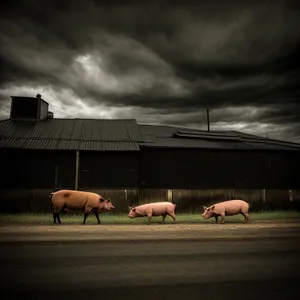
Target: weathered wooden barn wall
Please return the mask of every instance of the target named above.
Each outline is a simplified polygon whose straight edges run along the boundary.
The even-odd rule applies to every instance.
[[[155,149],[142,149],[141,153],[133,152],[88,152],[80,151],[79,168],[79,190],[94,191],[106,197],[110,197],[116,207],[116,212],[128,212],[128,206],[157,201],[172,201],[179,204],[177,212],[202,211],[202,206],[228,199],[240,198],[250,202],[253,210],[272,209],[299,209],[300,195],[300,182],[295,175],[300,168],[299,159],[299,154],[291,153],[228,152],[212,151],[177,150]],[[0,212],[48,212],[50,203],[49,195],[52,191],[60,189],[74,189],[76,157],[75,151],[63,151],[45,150],[41,151],[25,150],[2,150],[0,157],[1,168],[0,177]]]
[[[74,189],[75,177],[75,152],[69,151],[41,150],[15,150],[10,149],[6,150],[1,150],[0,157],[1,172],[0,173],[0,212],[44,212],[49,211],[50,200],[49,196],[52,191],[62,188]]]
[[[167,192],[168,194],[168,190],[164,189],[140,189],[138,192],[138,202],[139,204],[143,204],[152,202],[169,201],[172,199],[168,199]]]
[[[300,168],[300,158],[299,153],[291,153],[264,151],[244,151],[181,149],[171,149],[143,148],[141,152],[140,169],[140,186],[141,188],[212,189],[292,189],[300,188],[300,182],[295,175],[296,170]]]
[[[74,188],[75,176],[75,152],[71,151],[39,150],[1,150],[0,157],[1,170],[0,177],[1,187],[6,189],[13,188],[30,188],[40,189],[47,188]]]
[[[138,155],[135,151],[107,151],[103,152],[99,151],[79,151],[79,188],[82,189],[116,188],[114,189],[127,188],[138,188],[138,171],[139,173],[138,164],[139,164]]]
[[[50,193],[53,192],[53,189],[44,189],[22,188],[16,188],[12,189],[0,189],[0,197],[1,201],[0,210],[1,213],[15,213],[34,212],[38,212],[43,213],[50,212],[51,201],[49,198]]]
[[[176,203],[179,207],[175,210],[179,213],[198,212],[202,212],[204,204],[205,207],[217,202],[232,199],[243,199],[251,204],[251,211],[272,210],[289,210],[300,209],[300,190],[278,190],[250,189],[246,190],[222,189],[197,189],[193,190],[187,189],[139,189],[84,189],[84,190],[98,193],[106,198],[110,197],[116,208],[116,213],[124,213],[128,212],[128,207],[151,202],[166,201],[170,201]],[[57,189],[36,189],[26,188],[24,189],[0,189],[0,199],[1,203],[0,208],[1,213],[41,212],[48,213],[51,202],[49,198],[50,193]]]
[[[110,198],[114,206],[116,207],[115,212],[118,213],[125,213],[129,211],[128,206],[138,205],[138,190],[134,189],[89,189],[89,191],[97,193],[101,195],[105,198]]]
[[[183,213],[194,212],[201,212],[203,209],[203,205],[208,206],[214,203],[221,201],[233,199],[243,199],[251,204],[252,211],[271,210],[283,210],[300,209],[300,190],[266,189],[193,189],[195,190],[187,189],[120,189],[116,190],[112,189],[92,189],[91,191],[98,193],[106,198],[110,197],[116,207],[116,211],[126,213],[128,210],[128,206],[133,206],[151,202],[168,201],[175,203],[178,205],[177,211]]]
[[[50,193],[58,189],[44,189],[20,188],[18,189],[10,189],[0,190],[0,197],[1,201],[0,210],[1,213],[11,213],[34,212],[40,212],[45,213],[50,212],[51,199],[49,197]],[[117,207],[116,212],[127,212],[130,205],[136,205],[138,202],[138,191],[134,189],[126,189],[128,190],[120,189],[116,190],[96,189],[83,189],[86,191],[95,192],[101,195],[106,198],[111,198],[112,202]]]
[[[178,211],[187,212],[203,212],[203,206],[209,206],[215,203],[222,201],[233,199],[242,199],[250,203],[253,209],[264,208],[264,203],[262,197],[262,190],[257,189],[249,190],[218,189],[210,189],[200,190],[173,190],[173,202],[178,204]]]
[[[50,203],[49,196],[51,192],[61,189],[75,189],[76,151],[56,151],[10,150],[4,151],[2,150],[0,158],[2,169],[0,176],[0,201],[4,204],[0,206],[0,212],[48,212]],[[128,205],[125,203],[136,203],[137,194],[136,189],[138,182],[138,159],[136,154],[132,152],[127,153],[119,152],[87,152],[81,151],[79,158],[79,184],[78,189],[98,192],[105,197],[110,197],[122,211],[128,210]],[[127,189],[127,195],[125,195],[125,189]]]
[[[173,202],[179,205],[178,211],[186,212],[189,211],[194,212],[203,210],[203,206],[208,206],[218,202],[233,199],[242,199],[250,203],[252,211],[271,210],[289,210],[300,209],[300,203],[299,190],[264,189],[213,189],[209,190],[173,190]],[[294,195],[292,200],[289,195]]]

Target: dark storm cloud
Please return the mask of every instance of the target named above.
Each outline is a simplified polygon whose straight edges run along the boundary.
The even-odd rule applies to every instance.
[[[171,3],[167,1],[128,2],[118,1],[107,2],[91,1],[11,1],[2,3],[0,27],[1,89],[0,118],[6,115],[10,93],[32,96],[42,91],[44,98],[52,104],[55,116],[116,117],[130,117],[145,122],[205,127],[205,115],[202,110],[210,107],[212,121],[216,129],[228,128],[243,129],[259,134],[264,133],[268,130],[276,135],[276,126],[280,128],[278,138],[291,138],[300,142],[300,121],[299,90],[300,68],[297,58],[300,48],[300,23],[299,4],[295,1],[242,1],[228,1],[224,2],[212,1]]]

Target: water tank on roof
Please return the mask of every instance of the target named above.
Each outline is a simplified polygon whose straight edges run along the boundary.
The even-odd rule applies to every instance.
[[[46,119],[48,116],[48,108],[49,104],[45,101],[42,98],[40,94],[37,94],[36,97],[11,96],[12,101],[11,102],[11,107],[10,118],[16,120],[37,120]]]

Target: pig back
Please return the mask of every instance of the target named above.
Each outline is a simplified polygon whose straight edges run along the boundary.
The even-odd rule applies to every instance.
[[[213,210],[215,213],[219,213],[219,214],[223,212],[227,215],[233,215],[238,214],[243,210],[246,208],[248,208],[248,203],[242,200],[229,200],[217,204],[215,205],[215,209]]]
[[[88,202],[92,202],[88,199],[92,199],[95,198],[95,194],[88,192],[77,191],[69,190],[61,190],[53,195],[53,197],[55,204],[61,204],[66,207],[72,209],[81,209],[85,207]],[[99,200],[99,195],[98,198]]]
[[[142,215],[147,215],[148,212],[151,212],[153,216],[160,215],[171,212],[173,212],[175,207],[172,203],[168,202],[156,202],[154,203],[150,203],[138,206],[139,207],[136,207],[137,212]]]

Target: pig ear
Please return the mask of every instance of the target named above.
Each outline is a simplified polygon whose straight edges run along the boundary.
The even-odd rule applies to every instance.
[[[133,211],[136,211],[136,208],[132,208]]]
[[[109,199],[108,197],[107,202],[111,202],[110,197]]]
[[[215,206],[214,204],[211,208],[212,211],[215,207]]]
[[[208,208],[206,206],[204,206],[203,205],[204,211]]]
[[[105,200],[104,201],[103,197],[101,197],[99,198],[100,202],[104,202]]]
[[[130,211],[131,209],[133,208],[129,206],[128,207]]]

